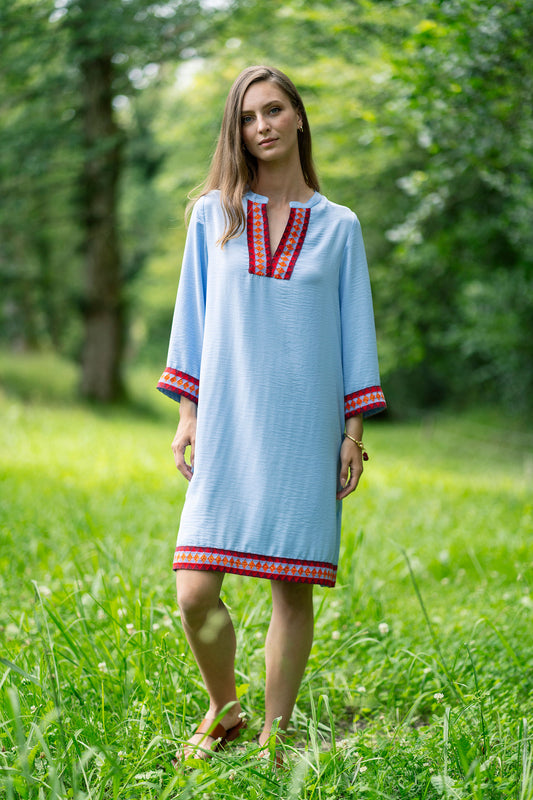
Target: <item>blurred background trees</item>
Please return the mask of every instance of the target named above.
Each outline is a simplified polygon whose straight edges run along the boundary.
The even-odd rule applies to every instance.
[[[497,402],[512,408],[531,409],[533,392],[532,73],[533,1],[407,0],[271,0],[267,6],[254,0],[178,0],[157,4],[135,0],[1,0],[0,137],[0,313],[2,346],[21,349],[52,348],[80,363],[80,386],[84,396],[107,401],[124,395],[123,365],[149,359],[155,375],[164,364],[184,234],[183,212],[187,193],[203,179],[215,143],[225,95],[238,71],[253,62],[280,65],[296,82],[308,108],[323,191],[333,200],[353,207],[361,219],[371,267],[384,386],[394,414],[439,403]]]

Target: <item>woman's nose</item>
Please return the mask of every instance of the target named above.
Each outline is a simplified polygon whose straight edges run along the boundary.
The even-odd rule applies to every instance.
[[[269,130],[270,127],[269,122],[267,118],[260,114],[261,115],[258,115],[257,121],[258,131],[261,132],[268,130]]]

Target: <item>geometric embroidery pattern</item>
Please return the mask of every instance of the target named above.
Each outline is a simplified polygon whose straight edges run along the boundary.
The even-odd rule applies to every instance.
[[[337,568],[334,564],[250,554],[213,548],[178,546],[175,552],[173,564],[173,569],[211,570],[270,579],[317,584],[331,587],[335,585]]]
[[[288,220],[282,237],[274,255],[271,255],[270,238],[266,205],[248,200],[247,229],[247,237],[249,256],[249,272],[256,275],[285,280],[289,280],[291,276],[297,259],[303,245],[309,222],[311,208],[291,208]]]
[[[372,410],[380,410],[386,408],[386,403],[382,389],[378,386],[374,386],[345,396],[345,417],[348,418],[355,415]]]
[[[158,389],[169,396],[183,395],[198,404],[199,381],[195,378],[187,374],[174,369],[168,366],[163,373],[157,385]]]

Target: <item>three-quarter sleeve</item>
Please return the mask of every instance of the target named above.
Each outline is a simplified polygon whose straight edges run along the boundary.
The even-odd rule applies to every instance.
[[[341,319],[342,357],[344,389],[345,418],[360,414],[366,417],[385,409],[386,404],[380,381],[371,288],[363,239],[359,220],[354,216],[352,226],[345,246],[339,284]]]
[[[193,209],[187,235],[173,319],[166,367],[156,387],[162,392],[178,402],[184,396],[198,403],[201,360],[204,330],[207,277],[207,251],[202,197]]]

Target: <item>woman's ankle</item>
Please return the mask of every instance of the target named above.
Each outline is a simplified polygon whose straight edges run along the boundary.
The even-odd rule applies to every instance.
[[[233,704],[219,720],[219,722],[224,728],[228,729],[235,726],[238,722],[243,712],[240,703],[236,699]],[[217,719],[228,704],[228,702],[222,706],[211,705],[206,715],[208,719]]]

